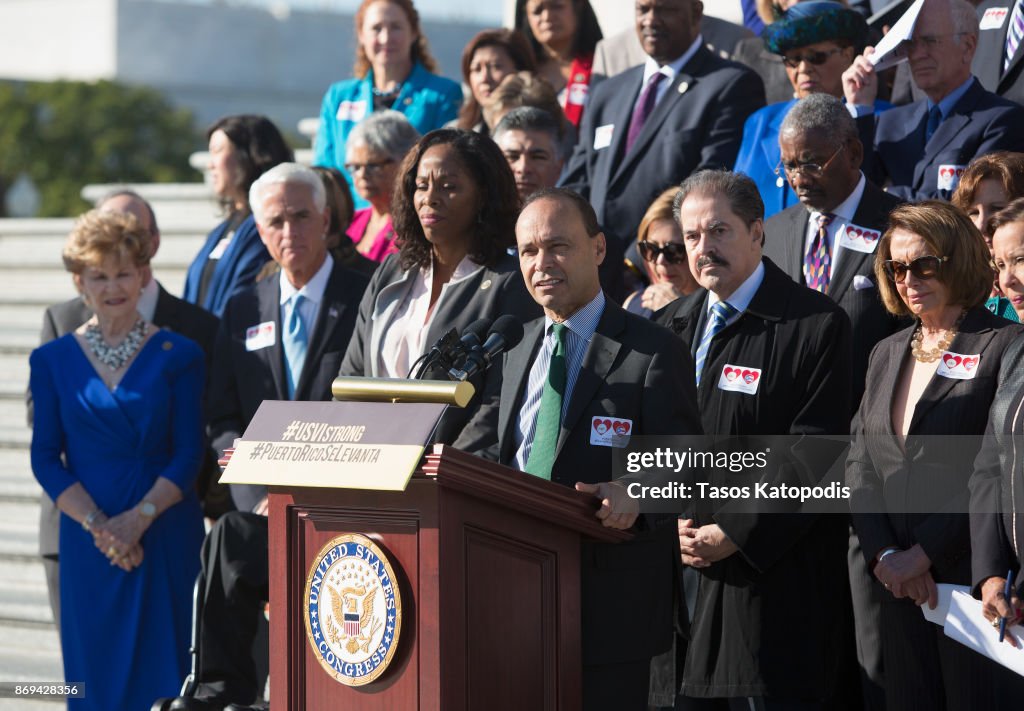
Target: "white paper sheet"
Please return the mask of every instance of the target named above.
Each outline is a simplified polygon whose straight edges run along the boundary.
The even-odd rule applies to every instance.
[[[922,613],[927,620],[940,626],[944,626],[949,610],[952,597],[954,591],[958,591],[970,595],[970,588],[966,586],[942,583],[936,585],[938,592],[937,607],[933,610],[928,607],[927,603],[921,606]]]
[[[999,632],[982,616],[982,603],[962,591],[953,591],[944,629],[947,636],[994,660],[998,663],[1024,677],[1024,648],[1020,647],[1015,648],[1005,642],[999,643]],[[1015,625],[1010,628],[1018,640],[1024,639],[1024,625]]]
[[[907,60],[906,56],[900,45],[904,41],[912,38],[917,19],[925,0],[916,0],[893,26],[877,45],[874,52],[868,59],[874,66],[876,71],[881,71]]]

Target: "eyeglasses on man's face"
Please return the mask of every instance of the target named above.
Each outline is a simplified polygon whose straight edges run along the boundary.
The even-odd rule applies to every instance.
[[[783,178],[783,172],[788,176],[800,174],[816,178],[821,177],[824,171],[828,166],[843,150],[845,146],[841,145],[825,162],[820,164],[808,162],[785,162],[780,160],[773,172],[778,176]]]

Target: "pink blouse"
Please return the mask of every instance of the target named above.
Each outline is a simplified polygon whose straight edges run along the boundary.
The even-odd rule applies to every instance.
[[[359,251],[372,261],[381,262],[389,255],[399,251],[395,241],[395,237],[390,216],[389,215],[387,222],[374,238],[371,248],[365,252]],[[352,239],[353,243],[358,243],[364,238],[367,227],[372,215],[372,208],[364,208],[355,212],[351,223],[346,231],[347,235]]]

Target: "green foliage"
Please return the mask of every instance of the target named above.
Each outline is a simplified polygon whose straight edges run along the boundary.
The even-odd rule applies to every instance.
[[[83,187],[91,183],[142,182],[193,182],[197,176],[188,163],[189,154],[202,145],[189,111],[172,107],[159,92],[149,88],[131,87],[107,81],[85,82],[62,81],[45,83],[0,82],[0,195],[25,171],[41,193],[40,216],[72,216],[90,207],[79,195]]]

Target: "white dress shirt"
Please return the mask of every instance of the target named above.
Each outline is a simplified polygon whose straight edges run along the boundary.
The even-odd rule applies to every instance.
[[[848,224],[852,224],[853,218],[862,199],[866,183],[865,176],[861,174],[859,182],[850,195],[838,206],[831,213],[836,216],[827,229],[827,238],[830,249],[830,278],[835,275],[839,263],[843,256],[844,250],[837,243],[836,236],[841,228]],[[818,233],[818,219],[823,213],[816,211],[811,211],[806,233],[801,263],[805,263],[807,254]]]
[[[280,316],[282,327],[286,329],[287,319],[286,306],[297,294],[301,294],[305,299],[299,306],[299,313],[306,327],[307,339],[307,346],[311,343],[314,333],[321,304],[324,298],[324,294],[334,263],[332,256],[328,253],[321,267],[311,279],[300,289],[296,289],[288,279],[284,271],[280,271]]]

